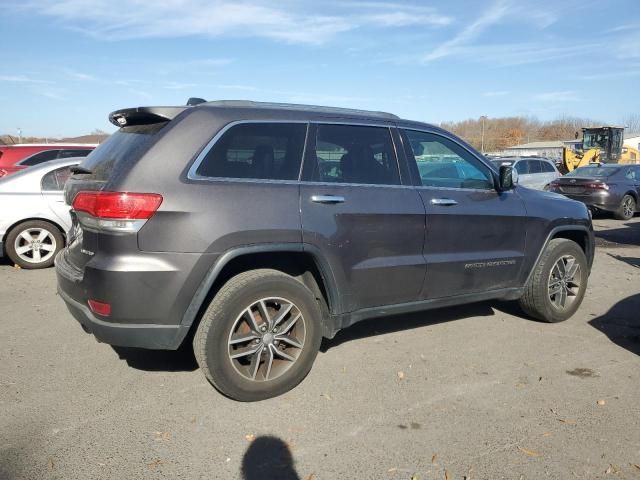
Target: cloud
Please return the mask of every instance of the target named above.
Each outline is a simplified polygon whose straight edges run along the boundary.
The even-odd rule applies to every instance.
[[[509,11],[509,3],[503,0],[496,2],[477,19],[458,32],[454,37],[436,47],[436,48],[423,56],[423,61],[427,62],[446,57],[456,53],[458,49],[476,38],[489,27],[505,18]]]
[[[299,2],[268,2],[264,0],[249,0],[242,2],[230,0],[172,0],[160,2],[149,2],[141,0],[122,0],[115,9],[111,0],[27,0],[14,7],[59,19],[70,27],[101,39],[113,40],[158,37],[175,37],[198,36],[214,37],[225,36],[263,37],[291,43],[322,44],[342,33],[364,27],[388,28],[410,26],[436,26],[449,24],[452,18],[439,14],[434,8],[391,2],[354,2],[321,4],[309,1]]]
[[[0,81],[7,82],[11,82],[27,84],[52,84],[53,82],[45,80],[37,79],[29,77],[22,75],[0,75]]]
[[[509,94],[511,92],[507,91],[487,91],[489,92],[484,92],[483,95],[485,97],[494,97],[505,96]]]
[[[534,99],[538,101],[547,102],[571,102],[579,100],[575,92],[573,91],[553,91],[549,92],[545,92],[534,95]]]

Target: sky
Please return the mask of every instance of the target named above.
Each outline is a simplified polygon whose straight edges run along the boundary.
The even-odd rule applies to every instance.
[[[100,129],[111,133],[115,128],[107,122],[108,113],[119,108],[147,105],[180,105],[192,96],[209,99],[242,99],[311,104],[388,111],[410,119],[435,123],[481,117],[532,116],[549,121],[564,115],[592,118],[619,125],[628,114],[640,113],[640,0],[449,0],[445,1],[339,0],[164,0],[157,2],[145,0],[0,0],[0,134],[16,134],[19,127],[24,136],[74,136]]]

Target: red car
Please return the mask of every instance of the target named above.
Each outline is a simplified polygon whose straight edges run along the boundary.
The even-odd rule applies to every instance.
[[[94,144],[18,144],[16,145],[0,145],[0,177],[4,177],[28,167],[52,160],[73,157],[79,157],[86,156],[98,145]]]

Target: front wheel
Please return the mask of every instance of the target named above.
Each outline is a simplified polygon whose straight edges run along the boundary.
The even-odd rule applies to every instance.
[[[533,318],[553,323],[563,321],[571,317],[578,309],[584,297],[588,279],[588,266],[585,254],[578,244],[568,239],[553,239],[548,244],[528,283],[524,294],[519,301],[521,308]]]
[[[261,269],[242,273],[229,280],[214,297],[203,316],[193,341],[195,357],[206,378],[223,394],[240,401],[255,401],[277,396],[295,387],[309,372],[319,349],[321,340],[321,309],[312,292],[303,284],[294,278],[276,270]]]
[[[615,218],[621,220],[627,220],[631,219],[634,215],[636,210],[636,201],[632,195],[626,194],[622,199],[621,203],[618,209],[614,214]]]

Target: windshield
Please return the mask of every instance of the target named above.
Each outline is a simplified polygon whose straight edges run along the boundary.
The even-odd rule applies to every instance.
[[[607,177],[612,175],[619,171],[619,167],[603,167],[587,166],[578,168],[567,174],[564,176],[583,177]]]
[[[594,132],[592,133],[588,132],[584,132],[583,147],[586,150],[593,148],[599,148],[606,149],[608,137],[608,134],[605,132]]]

